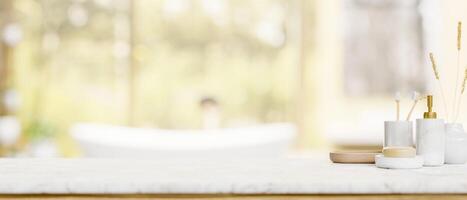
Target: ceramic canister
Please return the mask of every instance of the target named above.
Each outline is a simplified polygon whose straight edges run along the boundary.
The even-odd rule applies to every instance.
[[[462,126],[462,124],[456,123],[447,123],[445,126],[446,136],[445,159],[445,163],[448,164],[463,164],[467,162],[467,135],[464,130]]]
[[[410,121],[385,121],[384,124],[384,147],[399,146],[413,147],[413,123]]]
[[[424,166],[439,166],[444,164],[445,154],[445,128],[443,119],[417,119],[416,123],[416,147],[417,155],[423,156],[424,160]]]

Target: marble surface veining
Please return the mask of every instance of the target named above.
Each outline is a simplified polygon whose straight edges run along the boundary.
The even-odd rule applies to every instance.
[[[353,193],[357,194],[368,193],[376,194],[387,193],[467,193],[467,165],[450,165],[412,170],[394,170],[380,169],[368,164],[359,165],[353,164],[334,164],[326,159],[311,158],[267,159],[247,159],[237,160],[221,159],[217,160],[183,159],[157,160],[124,159],[0,159],[0,193],[7,194],[37,194],[41,193],[58,194],[169,194],[175,193],[180,194],[186,193],[193,194],[217,194],[221,193],[238,194],[322,194]]]

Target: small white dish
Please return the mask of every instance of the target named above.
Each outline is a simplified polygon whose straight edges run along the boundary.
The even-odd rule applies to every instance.
[[[400,158],[392,157],[385,157],[384,155],[380,154],[375,156],[375,165],[380,168],[391,169],[415,169],[423,167],[423,163],[424,163],[423,157],[419,156],[417,156],[410,158],[405,157]]]

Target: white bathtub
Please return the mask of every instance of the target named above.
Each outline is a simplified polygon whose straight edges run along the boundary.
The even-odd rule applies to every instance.
[[[202,158],[221,157],[276,157],[285,155],[296,137],[296,128],[291,124],[284,123],[280,124],[268,124],[242,128],[232,128],[209,130],[175,130],[136,128],[98,124],[86,124],[82,123],[72,127],[71,132],[72,137],[79,145],[85,157],[116,157],[147,158],[202,157]]]

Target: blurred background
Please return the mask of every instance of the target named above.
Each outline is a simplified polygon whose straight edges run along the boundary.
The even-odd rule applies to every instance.
[[[394,95],[398,90],[402,95],[402,118],[406,116],[411,105],[411,91],[439,94],[427,56],[430,51],[436,55],[449,102],[453,99],[456,58],[457,21],[467,19],[466,2],[450,0],[257,0],[1,0],[0,5],[0,150],[1,156],[20,157],[132,156],[137,155],[153,156],[176,155],[198,151],[210,152],[228,149],[230,154],[247,155],[256,151],[263,155],[291,146],[294,151],[323,150],[337,148],[359,149],[376,148],[382,145],[383,120],[396,120]],[[419,118],[424,109],[424,104],[420,103],[411,119]],[[435,107],[441,116],[446,115],[439,100]],[[464,114],[467,108],[460,108],[459,122],[467,120]],[[461,58],[462,67],[467,63]]]

